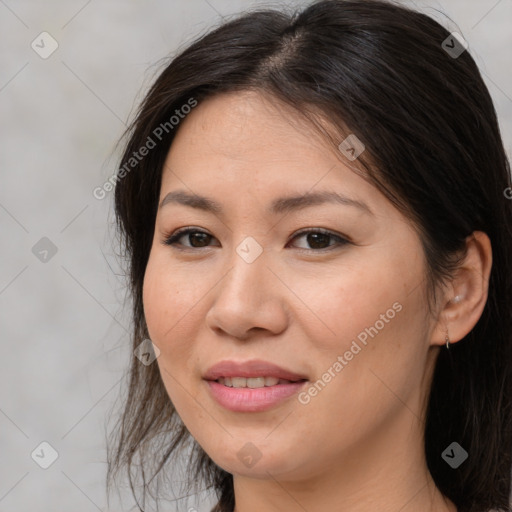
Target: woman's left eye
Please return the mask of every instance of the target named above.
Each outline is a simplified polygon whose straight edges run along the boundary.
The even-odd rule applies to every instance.
[[[300,248],[308,251],[315,249],[323,250],[328,249],[335,248],[334,245],[340,246],[347,245],[345,244],[350,243],[347,239],[341,236],[331,232],[324,230],[316,229],[318,230],[311,230],[303,231],[295,235],[292,240],[299,238],[306,237],[307,244],[313,245],[313,249],[305,248]],[[328,244],[327,247],[318,247],[325,244],[328,239],[334,239],[338,242],[333,244]]]
[[[311,248],[298,247],[300,251],[314,252],[330,250],[336,248],[335,246],[342,246],[351,243],[347,239],[330,231],[319,229],[310,229],[298,233],[292,237],[292,240],[305,237],[306,243],[312,246]],[[193,241],[201,243],[206,242],[216,238],[206,232],[193,228],[184,228],[176,232],[161,242],[165,245],[173,246],[179,250],[188,250],[199,249],[209,247],[209,245],[205,245],[195,246],[178,243],[179,240],[183,238],[189,242]],[[334,239],[336,243],[332,244],[328,243],[329,239]],[[191,236],[192,235],[199,235],[199,238]],[[179,248],[180,245],[185,248]]]

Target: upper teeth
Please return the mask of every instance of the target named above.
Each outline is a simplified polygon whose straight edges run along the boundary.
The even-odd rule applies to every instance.
[[[258,377],[254,378],[236,377],[221,377],[216,381],[229,387],[242,388],[246,387],[251,388],[259,388],[267,386],[273,386],[279,384],[283,384],[290,383],[291,381],[283,379],[272,377]]]

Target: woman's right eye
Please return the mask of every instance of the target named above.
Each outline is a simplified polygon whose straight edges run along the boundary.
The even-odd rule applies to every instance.
[[[183,250],[207,247],[209,246],[209,241],[215,237],[203,231],[193,228],[184,228],[186,229],[179,230],[170,236],[164,239],[163,243],[164,245],[175,246],[178,250]],[[185,238],[186,240],[188,235],[188,241],[192,243],[192,244],[198,241],[199,245],[188,245],[180,243],[177,243],[180,239]],[[179,246],[186,247],[183,249]],[[206,246],[201,244],[206,243]]]

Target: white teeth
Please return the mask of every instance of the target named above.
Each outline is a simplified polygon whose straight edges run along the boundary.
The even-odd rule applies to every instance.
[[[247,379],[243,377],[232,377],[231,379],[232,383],[232,387],[237,388],[243,387],[247,387]]]
[[[227,377],[223,378],[221,377],[216,381],[228,387],[241,388],[253,388],[251,389],[273,386],[279,384],[286,384],[291,382],[284,379],[280,379],[273,377],[258,377],[254,378],[236,377]]]
[[[252,388],[258,388],[265,387],[265,378],[263,377],[260,377],[256,378],[248,378],[246,379],[247,383],[247,387]]]

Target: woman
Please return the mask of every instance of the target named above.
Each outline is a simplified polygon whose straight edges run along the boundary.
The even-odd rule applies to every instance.
[[[121,163],[115,193],[116,216],[129,261],[134,325],[130,388],[110,460],[109,477],[140,455],[144,472],[153,456],[155,477],[191,441],[190,482],[213,487],[220,499],[214,511],[371,510],[484,512],[493,509],[509,511],[512,442],[511,203],[503,192],[510,187],[510,171],[490,96],[461,36],[452,34],[425,15],[385,1],[319,1],[293,16],[271,10],[248,13],[202,36],[168,64],[148,93],[133,124]]]

